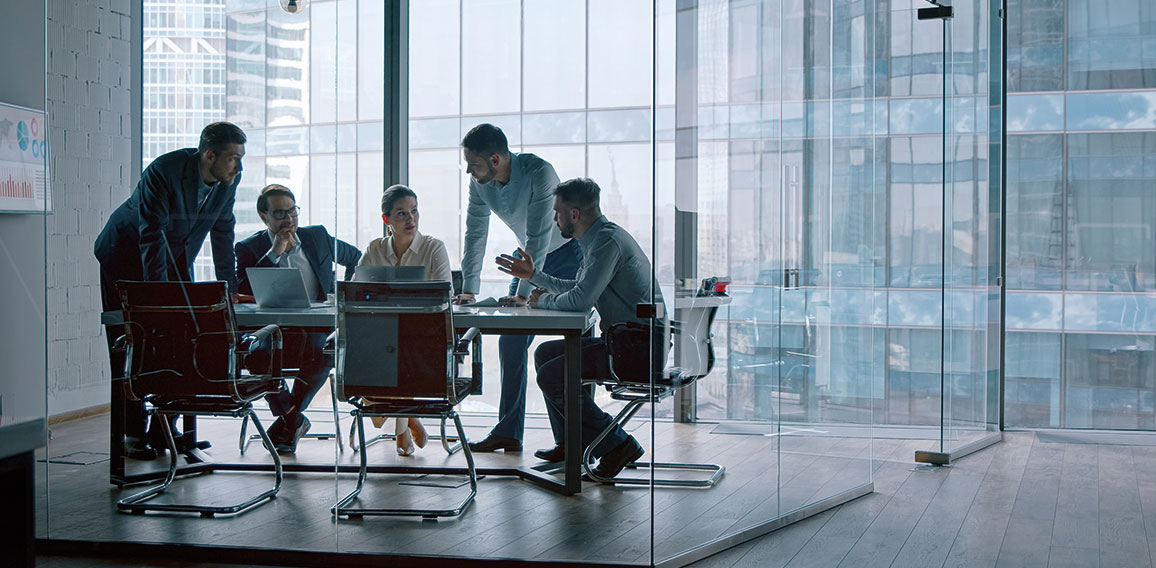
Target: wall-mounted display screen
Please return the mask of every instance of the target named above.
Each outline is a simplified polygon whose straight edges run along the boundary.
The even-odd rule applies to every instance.
[[[51,210],[51,196],[47,179],[47,155],[46,114],[42,111],[0,103],[0,212],[38,212]]]

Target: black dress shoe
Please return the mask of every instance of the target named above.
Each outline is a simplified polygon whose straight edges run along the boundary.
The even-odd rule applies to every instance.
[[[176,419],[170,420],[170,429],[173,435],[174,441],[178,454],[182,454],[194,449],[201,450],[206,450],[211,447],[211,443],[207,440],[195,441],[186,440],[184,434],[176,428]],[[164,455],[167,449],[167,442],[163,433],[163,430],[159,423],[154,420],[147,433],[148,443],[155,451],[158,456]]]
[[[124,456],[131,459],[140,460],[152,460],[157,458],[159,454],[155,448],[147,442],[139,438],[129,436],[125,438]]]
[[[500,449],[506,452],[519,452],[523,449],[521,441],[513,438],[498,436],[492,434],[479,442],[470,442],[469,447],[472,452],[493,452]]]
[[[285,422],[283,417],[277,417],[270,426],[266,428],[266,433],[274,444],[274,446],[287,440],[288,434],[285,430]]]
[[[554,447],[555,448],[538,450],[534,452],[535,457],[548,462],[561,462],[565,460],[565,448],[563,444],[559,444]]]
[[[279,443],[275,443],[275,448],[278,453],[284,455],[295,454],[296,447],[299,440],[307,433],[311,426],[309,421],[304,415],[299,415],[298,427],[287,440],[283,440]]]
[[[644,450],[631,435],[626,440],[611,450],[601,458],[597,466],[592,472],[597,476],[603,478],[612,478],[616,476],[629,464],[634,462],[644,454]]]

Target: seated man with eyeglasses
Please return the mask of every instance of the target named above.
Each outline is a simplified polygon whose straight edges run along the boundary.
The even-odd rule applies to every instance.
[[[253,294],[246,270],[250,267],[295,267],[299,269],[307,289],[315,301],[323,301],[335,288],[334,263],[346,267],[345,279],[350,280],[362,253],[355,247],[330,235],[323,225],[297,227],[300,210],[291,191],[282,185],[271,184],[262,189],[257,200],[257,211],[266,228],[237,243],[234,247],[237,259],[238,289],[242,294]],[[300,438],[306,434],[310,425],[303,412],[325,381],[333,364],[332,357],[322,353],[328,333],[286,328],[283,332],[283,368],[298,368],[292,391],[271,395],[267,398],[271,411],[278,417],[267,431],[280,454],[293,454]],[[245,361],[251,371],[263,372],[259,367],[268,363]]]

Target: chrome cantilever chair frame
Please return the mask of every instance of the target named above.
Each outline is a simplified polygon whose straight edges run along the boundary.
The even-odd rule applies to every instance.
[[[436,417],[441,419],[442,447],[451,455],[461,450],[466,460],[470,491],[455,506],[443,508],[361,508],[350,506],[363,490],[367,477],[367,451],[360,451],[357,486],[330,509],[335,515],[356,518],[369,515],[384,516],[420,516],[427,519],[458,516],[473,502],[477,491],[477,477],[474,462],[460,418],[453,408],[469,394],[469,379],[458,378],[459,360],[469,353],[469,347],[480,331],[473,328],[455,339],[449,283],[432,282],[372,283],[338,283],[337,303],[338,315],[335,356],[338,398],[353,405],[352,414],[360,448],[366,448],[364,419],[368,417]],[[379,335],[372,337],[351,320],[363,320],[363,316],[372,320]],[[457,432],[458,443],[451,447],[445,434],[445,422],[452,419]],[[402,341],[401,324],[403,319],[412,324],[424,318],[428,324],[420,329],[407,329]],[[406,350],[422,348],[434,353],[428,358]],[[367,357],[356,361],[350,361],[356,357]],[[441,468],[431,468],[433,474]]]
[[[340,414],[338,406],[335,375],[331,372],[327,380],[329,384],[332,403],[332,412],[334,428],[333,433],[322,432],[318,433],[308,433],[302,438],[325,440],[335,438],[339,453],[344,451],[342,435],[340,429]],[[247,434],[248,417],[246,416],[241,426],[238,445],[240,454],[244,454],[251,441],[261,439],[260,433]],[[352,438],[354,426],[351,425],[350,437]],[[354,445],[350,439],[350,446]]]
[[[607,484],[626,485],[650,485],[652,481],[649,477],[620,477],[608,478],[598,475],[591,466],[593,449],[618,425],[625,427],[626,423],[647,403],[659,403],[673,395],[676,391],[693,383],[711,372],[714,363],[713,344],[711,331],[717,307],[707,309],[706,337],[694,338],[694,343],[706,353],[698,360],[707,362],[705,370],[699,371],[674,367],[658,372],[653,383],[620,377],[615,371],[615,362],[612,355],[610,362],[611,377],[595,382],[605,385],[615,400],[625,401],[626,404],[613,420],[584,450],[582,465],[587,476],[594,481]],[[648,468],[653,470],[696,471],[710,472],[709,478],[701,479],[653,478],[653,486],[670,487],[713,487],[725,473],[725,466],[708,463],[693,463],[637,461],[627,465],[628,469]],[[681,325],[672,321],[672,332],[676,334],[685,333]],[[666,334],[660,327],[652,327],[660,333]],[[608,353],[613,353],[612,345],[607,344]],[[666,345],[665,336],[659,345]]]
[[[348,443],[351,450],[356,453],[361,452],[363,448],[367,448],[381,441],[396,439],[395,433],[379,432],[365,440],[357,433],[358,426],[356,422],[351,422],[348,435]],[[428,438],[439,440],[444,450],[450,455],[460,450],[460,436],[446,435],[446,420],[441,418],[440,423],[439,434]],[[340,445],[340,436],[337,441]]]
[[[252,409],[251,402],[283,387],[280,374],[282,340],[279,326],[271,325],[242,336],[236,330],[234,313],[224,282],[206,283],[160,282],[120,282],[119,286],[125,320],[125,364],[126,390],[130,399],[152,402],[150,414],[160,422],[170,457],[169,469],[163,482],[144,491],[119,500],[117,506],[119,510],[140,514],[149,511],[197,512],[206,517],[242,512],[276,496],[283,480],[281,462],[267,433]],[[274,463],[275,486],[238,504],[217,506],[147,502],[167,491],[174,481],[177,469],[177,449],[168,418],[179,415],[241,417],[251,419]],[[182,316],[189,316],[195,336],[183,338],[192,342],[191,356],[183,362],[204,382],[190,384],[179,370],[171,368],[145,370],[145,355],[151,349],[156,350],[165,335],[154,326],[144,326],[136,320],[138,315],[148,319],[149,315],[162,315],[176,326]],[[263,336],[272,335],[272,373],[268,375],[241,375],[239,360]],[[225,378],[206,377],[198,364],[198,342],[211,343],[213,337],[224,339],[223,352],[217,355],[225,358]],[[170,301],[178,290],[187,304],[149,305],[138,303],[138,299],[147,299],[153,292]],[[215,318],[221,328],[202,332],[198,316]],[[207,303],[193,301],[210,295],[214,298]],[[162,363],[180,366],[181,361],[167,360]],[[227,390],[213,383],[228,382]],[[243,378],[248,388],[243,390],[239,385]],[[197,385],[206,387],[206,392],[197,392]],[[209,469],[228,470],[227,465]],[[150,333],[155,344],[150,345]],[[238,342],[247,346],[240,349]]]

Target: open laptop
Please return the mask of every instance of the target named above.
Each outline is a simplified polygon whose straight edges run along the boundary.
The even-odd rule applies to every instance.
[[[354,282],[389,282],[412,281],[425,281],[425,267],[421,266],[358,266],[355,271]]]
[[[246,273],[249,279],[257,305],[262,308],[299,308],[322,307],[327,304],[321,302],[312,302],[307,292],[300,272],[298,268],[266,267],[249,267]]]

